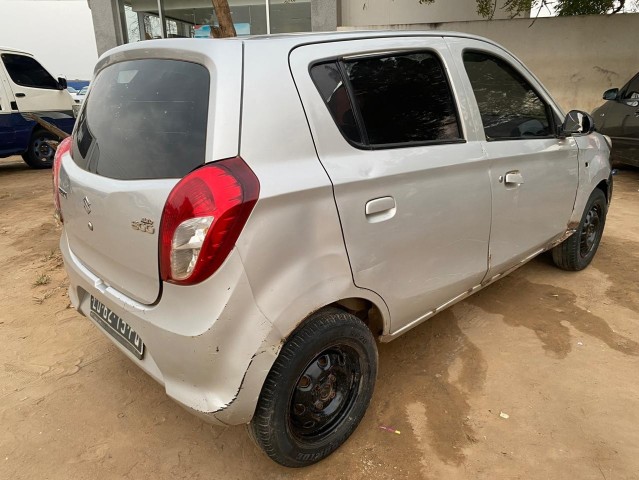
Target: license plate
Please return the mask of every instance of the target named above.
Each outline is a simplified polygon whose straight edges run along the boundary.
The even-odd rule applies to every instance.
[[[143,359],[144,349],[144,345],[138,334],[124,321],[96,298],[91,295],[90,310],[90,316],[97,322],[112,336],[129,351],[139,359]]]

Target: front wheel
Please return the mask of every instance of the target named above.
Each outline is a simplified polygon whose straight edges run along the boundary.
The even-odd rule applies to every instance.
[[[55,150],[46,142],[50,140],[58,140],[58,137],[51,133],[45,130],[35,130],[32,135],[27,151],[22,156],[24,161],[31,167],[37,169],[51,168],[54,160]]]
[[[607,201],[605,195],[600,189],[596,188],[592,193],[587,203],[579,225],[576,232],[570,237],[563,242],[552,249],[552,255],[555,265],[562,269],[572,271],[578,271],[587,267],[593,259],[601,240],[605,224],[607,209]]]
[[[351,435],[364,415],[372,396],[377,372],[377,350],[374,338],[367,326],[357,317],[333,308],[319,311],[310,317],[287,341],[270,371],[264,384],[254,416],[249,427],[250,434],[259,447],[272,459],[282,465],[290,467],[303,467],[319,461],[331,454]]]

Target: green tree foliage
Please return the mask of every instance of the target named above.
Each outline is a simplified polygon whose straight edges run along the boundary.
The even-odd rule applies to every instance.
[[[478,14],[485,18],[493,18],[497,8],[505,10],[509,15],[513,17],[523,13],[532,12],[533,17],[538,10],[546,8],[550,11],[555,11],[559,16],[602,14],[610,14],[621,13],[627,11],[636,11],[638,2],[629,0],[506,0],[503,5],[498,7],[498,0],[477,0],[477,10]],[[435,0],[420,0],[420,3],[431,3]]]
[[[529,12],[536,0],[506,0],[501,8],[507,12],[510,16],[514,17],[521,13]],[[497,8],[497,0],[477,0],[477,10],[478,14],[486,18],[493,18]]]
[[[577,15],[600,14],[611,14],[623,12],[627,2],[624,0],[557,0],[557,10],[559,15]]]

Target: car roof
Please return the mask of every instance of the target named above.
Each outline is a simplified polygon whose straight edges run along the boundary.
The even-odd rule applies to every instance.
[[[9,47],[0,46],[0,52],[6,52],[22,54],[30,56],[34,55],[30,53],[29,52]]]
[[[203,42],[214,42],[218,45],[222,42],[240,42],[247,45],[259,42],[267,42],[278,48],[292,49],[307,44],[366,39],[385,38],[418,37],[452,37],[472,39],[487,42],[503,49],[503,47],[495,42],[480,36],[459,32],[431,30],[427,31],[421,30],[360,30],[356,31],[316,32],[275,34],[206,39],[183,38],[146,40],[142,42],[136,42],[122,45],[104,53],[97,62],[100,64],[102,59],[110,56],[117,52],[125,52],[135,50],[148,50],[160,47],[164,50],[174,48],[181,49],[198,42],[201,47]]]
[[[148,40],[120,45],[102,54],[95,65],[94,74],[109,64],[129,58],[137,58],[141,51],[144,57],[153,56],[155,50],[166,52],[185,50],[196,50],[202,52],[208,50],[208,46],[215,44],[218,48],[223,48],[224,42],[238,42],[247,47],[268,44],[275,52],[291,51],[299,46],[323,43],[369,39],[423,37],[437,38],[447,37],[471,39],[489,43],[508,53],[507,49],[492,40],[480,36],[459,32],[432,30],[359,30],[353,31],[290,33],[206,39],[187,38],[161,39]]]
[[[250,41],[285,40],[301,44],[330,41],[349,40],[365,38],[395,37],[414,36],[443,37],[443,36],[473,38],[483,38],[471,34],[449,31],[427,30],[387,30],[377,29],[375,30],[362,30],[323,32],[286,33],[278,34],[256,35],[242,36],[224,40],[237,40]]]

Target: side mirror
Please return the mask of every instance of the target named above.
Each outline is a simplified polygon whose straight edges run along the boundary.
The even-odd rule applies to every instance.
[[[571,110],[566,116],[561,128],[561,133],[563,136],[574,135],[586,135],[591,133],[595,130],[595,126],[593,118],[588,113],[577,110]]]
[[[603,99],[606,100],[615,100],[618,98],[619,90],[618,88],[611,88],[613,89],[606,90],[603,95]]]
[[[59,90],[63,90],[67,88],[67,81],[66,79],[62,77],[58,77],[57,81],[58,83],[58,88]]]

